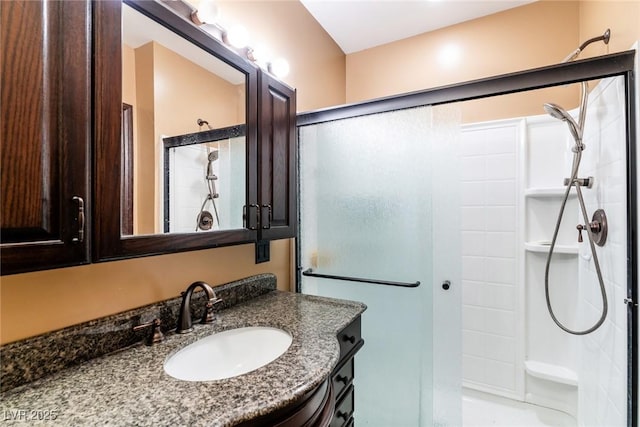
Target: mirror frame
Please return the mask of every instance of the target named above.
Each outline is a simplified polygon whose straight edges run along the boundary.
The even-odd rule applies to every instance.
[[[93,189],[93,261],[98,262],[248,243],[256,242],[258,224],[248,223],[243,229],[227,230],[204,233],[183,233],[123,236],[121,232],[122,146],[121,137],[122,115],[122,59],[122,32],[121,15],[123,2],[246,75],[246,137],[247,157],[246,180],[246,206],[258,205],[257,168],[257,126],[258,68],[226,47],[220,42],[160,3],[152,0],[93,1],[93,26],[94,48],[93,73],[94,81],[93,106],[94,110]],[[252,215],[248,215],[249,221],[253,223]]]

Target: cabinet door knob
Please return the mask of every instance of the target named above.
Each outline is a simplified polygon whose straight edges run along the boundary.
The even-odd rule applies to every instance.
[[[342,340],[346,342],[351,342],[349,343],[354,344],[356,340],[356,337],[352,335],[343,335],[343,336]]]
[[[336,378],[337,381],[340,382],[344,383],[346,385],[348,381],[348,377],[347,376],[337,375]]]
[[[77,202],[78,208],[77,220],[78,224],[78,232],[76,237],[72,238],[72,242],[84,242],[85,226],[85,210],[84,201],[82,197],[78,196],[73,196],[72,200]]]
[[[337,417],[340,418],[344,419],[345,421],[349,419],[349,413],[341,411],[337,411],[336,414]]]

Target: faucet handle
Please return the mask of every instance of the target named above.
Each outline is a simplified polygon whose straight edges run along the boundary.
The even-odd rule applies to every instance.
[[[156,344],[163,341],[164,337],[161,331],[160,327],[161,323],[160,319],[156,318],[153,321],[133,327],[133,330],[136,331],[146,328],[151,327],[151,333],[146,337],[145,344],[149,346]]]
[[[218,304],[224,301],[220,298],[216,297],[214,293],[214,298],[210,298],[206,303],[204,312],[203,317],[201,321],[202,324],[212,323],[216,319],[214,307],[217,303]]]

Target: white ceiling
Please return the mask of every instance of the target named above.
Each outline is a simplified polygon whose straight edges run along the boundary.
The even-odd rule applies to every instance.
[[[536,0],[301,0],[301,2],[346,54],[355,52],[452,25],[530,3]]]

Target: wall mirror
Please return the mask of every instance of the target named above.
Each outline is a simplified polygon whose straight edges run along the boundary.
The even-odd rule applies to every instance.
[[[94,215],[95,261],[203,248],[255,240],[257,224],[246,224],[242,212],[257,203],[255,166],[256,162],[257,68],[162,2],[126,0],[122,2],[96,2],[95,12],[96,56],[94,60],[96,96],[96,168]]]
[[[225,138],[228,129],[243,129],[246,122],[246,78],[244,73],[231,66],[128,5],[122,4],[122,63],[123,103],[131,106],[132,114],[123,116],[123,125],[129,132],[123,132],[123,151],[132,154],[122,166],[123,183],[122,228],[123,235],[141,235],[168,232],[192,232],[242,228],[242,208],[245,204],[246,164],[244,133],[232,132]]]

